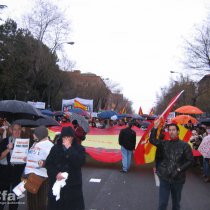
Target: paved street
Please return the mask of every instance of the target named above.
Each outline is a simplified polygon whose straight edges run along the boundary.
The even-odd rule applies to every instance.
[[[94,163],[88,165],[83,169],[84,191],[86,207],[87,210],[141,210],[156,210],[158,202],[158,189],[159,189],[156,185],[152,165],[148,165],[137,167],[132,167],[130,173],[124,174],[119,172],[120,168],[120,164],[109,165],[95,164]],[[181,205],[183,210],[210,210],[210,183],[204,183],[200,177],[199,169],[192,169],[187,175],[187,181],[184,187],[182,197],[182,201]],[[101,179],[101,183],[89,183],[90,178],[97,178]],[[171,203],[170,203],[168,209],[171,209]]]
[[[83,169],[83,186],[86,208],[88,210],[156,210],[158,202],[158,188],[155,181],[153,170],[153,165],[149,164],[144,166],[137,167],[133,165],[130,172],[126,174],[120,173],[120,163],[110,164],[105,164],[97,162],[88,157],[86,165]],[[210,183],[204,183],[200,177],[199,169],[195,168],[190,171],[187,175],[187,181],[184,187],[181,204],[182,206],[182,210],[210,210]],[[90,178],[101,179],[101,183],[94,182],[90,182]],[[25,210],[27,209],[26,205],[21,205],[19,210]],[[169,203],[169,209],[171,210],[171,203]]]

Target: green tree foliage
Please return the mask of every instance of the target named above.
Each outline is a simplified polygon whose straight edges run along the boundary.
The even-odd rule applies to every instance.
[[[4,25],[0,25],[0,75],[1,73],[0,82],[0,99],[15,99],[27,101],[28,100],[44,101],[51,102],[52,95],[55,97],[60,87],[59,73],[59,69],[56,63],[57,59],[56,55],[51,53],[50,49],[45,45],[39,41],[33,38],[29,31],[24,29],[18,29],[16,23],[12,20],[7,20]]]
[[[61,71],[57,63],[58,59],[56,55],[56,51],[53,51],[40,40],[34,37],[28,29],[18,28],[16,23],[14,20],[8,19],[4,24],[0,25],[0,100],[15,99],[25,101],[32,100],[46,102],[48,107],[51,107],[55,109],[61,109],[61,103],[62,99],[80,97],[94,100],[94,110],[98,110],[99,108],[104,108],[107,106],[111,93],[110,89],[106,85],[99,76],[85,75],[73,76],[66,71]],[[119,104],[123,105],[124,101],[122,100]]]

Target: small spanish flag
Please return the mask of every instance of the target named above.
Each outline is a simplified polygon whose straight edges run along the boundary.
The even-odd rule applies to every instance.
[[[138,114],[141,115],[143,115],[143,112],[141,106],[140,106]]]
[[[118,113],[122,114],[126,114],[126,107],[125,107]]]
[[[85,111],[87,111],[87,107],[78,101],[76,100],[74,100],[74,108],[79,108]]]
[[[151,108],[149,115],[150,116],[154,115],[154,108]]]

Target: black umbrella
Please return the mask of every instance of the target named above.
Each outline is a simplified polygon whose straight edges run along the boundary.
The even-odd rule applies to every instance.
[[[52,118],[48,116],[44,116],[43,114],[42,118],[36,119],[38,120],[22,119],[16,120],[13,122],[21,125],[25,127],[37,127],[42,125],[47,127],[54,126],[60,126],[60,125],[57,121]]]
[[[140,124],[141,127],[144,128],[148,128],[148,127],[151,123],[147,121],[141,121]]]
[[[57,117],[60,116],[64,116],[64,112],[60,111],[56,111],[52,114],[55,114],[53,115]]]
[[[17,119],[29,119],[33,120],[42,117],[42,115],[40,111],[35,108],[31,105],[25,102],[16,100],[2,100],[4,101],[0,101],[0,116],[7,119],[10,122],[12,122]]]
[[[199,124],[203,124],[207,126],[210,126],[210,118],[204,118],[199,120]]]

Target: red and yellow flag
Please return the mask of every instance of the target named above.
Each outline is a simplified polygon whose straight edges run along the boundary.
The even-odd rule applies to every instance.
[[[154,107],[152,107],[150,111],[149,116],[153,116],[154,114]]]
[[[126,107],[125,107],[118,113],[122,114],[126,114],[127,112],[126,111]]]
[[[151,129],[154,127],[154,121],[153,121],[143,135],[134,153],[134,158],[137,165],[142,164],[149,163],[154,161],[156,151],[156,147],[153,145],[149,143],[149,137]],[[168,105],[167,107],[161,115],[161,116],[159,117],[163,119],[160,124],[158,129],[158,133],[159,132],[167,118],[171,110],[178,99],[184,91],[182,91],[174,97]]]
[[[87,111],[87,107],[78,101],[76,100],[74,100],[74,108],[79,108],[85,111]]]
[[[143,112],[141,106],[140,106],[138,114],[141,115],[143,115]]]

